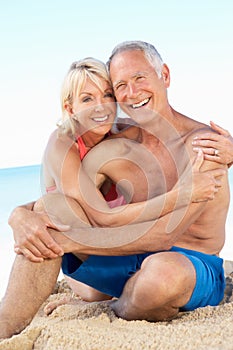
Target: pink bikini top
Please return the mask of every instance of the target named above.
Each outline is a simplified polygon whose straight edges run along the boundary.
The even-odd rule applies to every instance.
[[[83,140],[81,136],[78,136],[76,140],[76,141],[78,145],[80,157],[81,160],[83,160],[83,159],[88,152],[89,150],[88,151]]]
[[[113,208],[121,205],[126,204],[126,202],[123,196],[124,195],[118,195],[115,184],[112,184],[111,188],[110,189],[106,195],[104,196],[110,208]],[[78,145],[78,149],[80,156],[81,162],[87,153],[88,153],[89,149],[87,149],[85,144],[81,136],[76,137],[76,141]],[[54,191],[56,188],[56,186],[52,186],[47,188],[46,189],[47,193],[50,192]]]

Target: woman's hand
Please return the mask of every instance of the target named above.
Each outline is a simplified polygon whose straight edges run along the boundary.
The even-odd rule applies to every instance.
[[[14,249],[17,254],[22,254],[28,259],[33,262],[41,262],[47,258],[55,258],[64,254],[63,250],[50,235],[48,228],[52,228],[59,231],[65,231],[70,228],[66,225],[54,224],[47,215],[43,212],[38,213],[27,209],[27,208],[22,206],[15,209],[10,216],[8,222],[12,229],[14,234],[15,244]]]
[[[210,127],[218,133],[204,133],[199,135],[195,137],[192,143],[194,147],[193,146],[193,151],[196,152],[201,148],[204,153],[205,159],[223,164],[227,164],[230,167],[233,163],[233,138],[229,132],[212,122],[210,122]]]
[[[182,175],[178,183],[180,189],[183,193],[187,193],[187,198],[192,202],[202,202],[214,199],[215,195],[218,191],[221,186],[221,178],[227,171],[221,168],[203,171],[201,172],[200,170],[204,160],[204,155],[200,149],[193,163],[192,168],[192,172],[189,165]]]

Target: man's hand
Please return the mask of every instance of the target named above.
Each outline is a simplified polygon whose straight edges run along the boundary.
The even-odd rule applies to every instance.
[[[202,202],[210,200],[213,200],[215,195],[218,191],[221,186],[221,178],[226,172],[224,169],[220,168],[206,171],[202,172],[200,170],[204,160],[203,152],[200,149],[194,161],[192,167],[192,172],[188,166],[186,170],[182,175],[178,184],[182,191],[186,190],[189,195],[191,202]]]
[[[233,138],[229,132],[212,122],[210,122],[211,128],[219,134],[209,133],[207,132],[195,137],[192,143],[194,147],[193,146],[193,151],[196,152],[201,148],[205,155],[205,159],[223,164],[227,164],[230,167],[233,163]]]
[[[17,207],[12,213],[9,218],[8,222],[12,229],[14,234],[15,244],[15,252],[18,254],[22,254],[28,259],[33,262],[41,262],[47,258],[55,258],[64,254],[63,250],[50,235],[48,228],[52,228],[59,231],[67,231],[69,228],[69,226],[60,224],[54,224],[45,213],[37,213],[27,209],[24,207]]]

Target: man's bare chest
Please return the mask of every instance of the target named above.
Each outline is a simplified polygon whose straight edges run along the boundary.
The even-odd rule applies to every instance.
[[[111,167],[108,167],[108,175],[118,186],[120,190],[127,198],[131,202],[136,202],[145,200],[169,191],[175,184],[178,178],[178,174],[176,162],[171,152],[163,144],[158,147],[151,147],[149,148],[139,144],[137,144],[127,153],[127,157],[123,157],[112,162]]]

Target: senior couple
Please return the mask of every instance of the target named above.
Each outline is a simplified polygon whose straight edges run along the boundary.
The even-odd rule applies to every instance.
[[[8,220],[14,232],[16,256],[5,295],[0,306],[0,338],[6,338],[18,333],[28,325],[42,304],[53,290],[61,267],[73,292],[87,301],[109,300],[109,305],[118,316],[128,320],[143,319],[151,321],[168,320],[174,318],[182,310],[190,311],[202,306],[219,304],[223,297],[225,285],[223,262],[219,255],[225,241],[225,225],[230,199],[227,170],[233,161],[233,139],[227,131],[212,123],[210,127],[178,112],[169,104],[167,93],[170,83],[170,70],[152,44],[138,41],[120,43],[113,51],[107,65],[93,58],[87,58],[72,64],[65,78],[61,91],[62,123],[51,135],[43,158],[43,184],[47,193],[35,203],[31,203],[15,209]],[[115,117],[117,112],[116,101],[126,117],[120,121]],[[48,305],[46,312],[51,312],[54,306]]]

